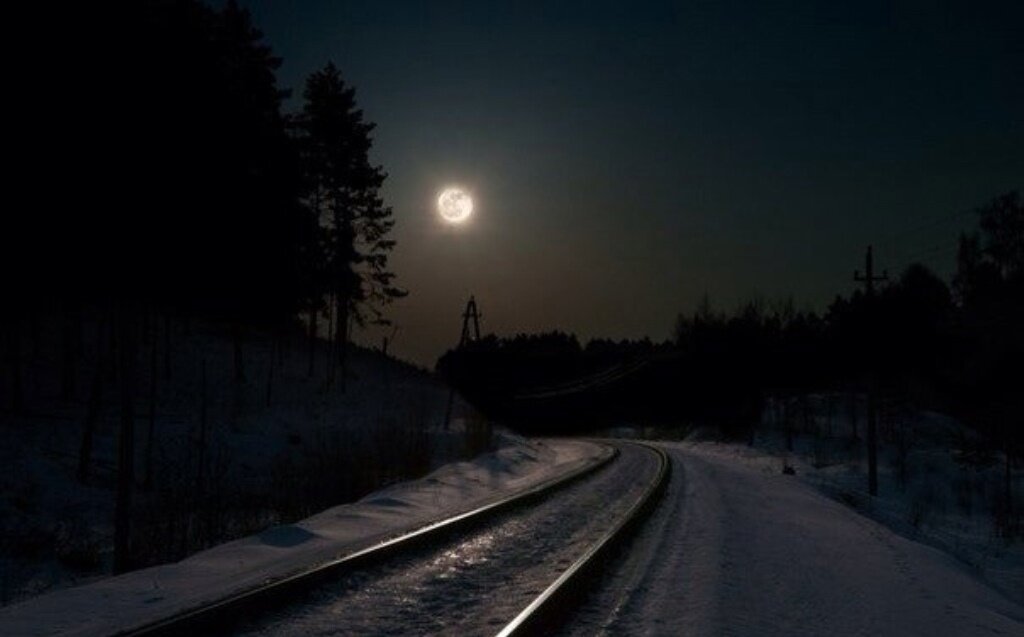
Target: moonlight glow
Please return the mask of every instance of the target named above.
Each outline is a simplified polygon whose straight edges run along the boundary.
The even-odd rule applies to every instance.
[[[458,188],[447,188],[440,195],[438,199],[438,210],[442,218],[446,221],[452,223],[460,223],[466,220],[471,214],[473,210],[473,202],[470,196],[464,191]]]

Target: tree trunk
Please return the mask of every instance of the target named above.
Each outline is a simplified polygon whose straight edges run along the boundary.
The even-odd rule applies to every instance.
[[[121,310],[119,318],[121,377],[121,422],[118,449],[118,476],[115,518],[114,559],[113,569],[115,574],[126,572],[131,567],[130,546],[132,496],[134,480],[134,400],[135,396],[134,353],[134,327],[131,310],[125,305]]]
[[[33,358],[38,358],[40,354],[41,344],[41,313],[38,305],[39,301],[32,301],[33,305],[29,319],[30,323],[32,354]]]
[[[858,401],[859,397],[857,392],[853,391],[850,395],[849,411],[850,415],[852,430],[852,438],[855,442],[859,438],[858,431]]]
[[[334,375],[336,368],[336,349],[337,345],[336,334],[334,327],[336,322],[336,316],[334,300],[334,295],[331,295],[328,306],[328,385],[333,384]]]
[[[793,452],[793,432],[792,419],[790,411],[790,402],[788,396],[784,402],[784,408],[783,416],[785,431],[785,445],[788,452]]]
[[[237,322],[232,323],[232,336],[234,351],[234,362],[235,380],[240,383],[245,381],[244,361],[243,356],[241,328]]]
[[[21,316],[15,309],[7,336],[9,340],[9,345],[8,349],[12,373],[11,409],[14,414],[22,414],[24,407],[24,397],[21,336]]]
[[[87,484],[90,476],[94,436],[101,409],[102,391],[102,380],[103,374],[102,369],[98,368],[95,375],[88,402],[85,425],[80,446],[77,471],[79,482]]]
[[[317,315],[317,309],[315,304],[311,304],[309,311],[308,338],[308,365],[307,376],[312,377],[314,373],[314,368],[317,333],[317,327],[316,323]]]
[[[108,358],[109,366],[109,373],[108,377],[111,382],[116,382],[117,378],[118,362],[118,358],[117,354],[118,348],[116,310],[111,308],[109,314],[109,332],[108,330],[109,346]]]
[[[172,326],[170,314],[169,313],[164,316],[164,376],[165,380],[170,380],[171,376],[171,359],[172,351],[171,346],[172,330]]]
[[[275,362],[275,351],[278,347],[276,339],[271,342],[271,349],[268,364],[268,372],[266,390],[265,405],[268,409],[271,405]]]
[[[198,447],[197,485],[196,492],[197,511],[205,529],[205,522],[207,518],[206,506],[207,502],[207,480],[206,476],[207,454],[207,427],[208,423],[207,384],[206,362],[204,358],[201,362],[200,418],[200,425]]]
[[[149,303],[143,303],[140,309],[141,321],[140,333],[141,339],[141,343],[145,345],[149,344],[150,340],[150,310],[151,308]]]
[[[62,361],[61,384],[61,397],[65,402],[74,399],[75,389],[76,358],[74,314],[70,301],[64,300],[62,314]]]
[[[197,492],[201,499],[205,489],[206,449],[207,415],[207,382],[206,363],[205,358],[201,360],[200,415],[200,424],[198,444]]]
[[[827,402],[827,435],[830,439],[833,434],[833,424],[835,413],[835,395],[829,392]]]
[[[104,340],[107,326],[98,313],[97,313],[95,329],[95,348],[94,355],[97,372],[103,371],[105,347]]]
[[[341,392],[344,394],[348,384],[348,380],[346,372],[348,371],[348,301],[346,300],[338,306],[339,311],[337,329],[340,337],[338,352],[338,366],[341,377]]]
[[[151,343],[150,380],[148,426],[145,456],[145,470],[144,485],[147,490],[153,489],[153,457],[158,377],[158,359],[157,334],[154,333]],[[157,324],[154,318],[154,329]]]
[[[351,262],[354,252],[353,246],[354,238],[352,216],[346,201],[345,205],[335,206],[334,211],[336,246],[335,244],[336,308],[335,337],[338,347],[337,351],[342,394],[346,391],[347,377],[348,334],[350,313],[350,303],[353,298],[353,288],[349,279]]]
[[[1014,511],[1013,510],[1012,469],[1012,455],[1009,435],[1007,432],[1007,442],[1005,452],[1005,491],[1006,503],[1005,507],[1006,521],[1009,531],[1012,527]]]

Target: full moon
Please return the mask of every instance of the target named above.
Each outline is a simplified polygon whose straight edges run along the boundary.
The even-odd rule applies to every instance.
[[[458,188],[448,188],[441,193],[438,199],[438,210],[442,218],[446,221],[452,223],[460,223],[466,220],[471,214],[473,210],[473,202],[470,196],[464,191]]]

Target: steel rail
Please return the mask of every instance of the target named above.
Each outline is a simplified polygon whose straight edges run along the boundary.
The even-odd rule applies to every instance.
[[[659,468],[655,478],[626,514],[608,531],[594,543],[547,588],[498,633],[496,637],[516,637],[552,634],[562,626],[581,601],[589,586],[594,584],[599,578],[599,569],[616,547],[621,546],[651,510],[666,488],[671,470],[671,461],[665,451],[651,444],[633,442],[652,451],[659,458]]]
[[[488,517],[545,497],[603,468],[619,455],[618,449],[606,442],[602,444],[612,451],[599,460],[576,469],[564,475],[549,479],[526,490],[455,515],[443,518],[295,574],[283,577],[202,605],[144,624],[114,633],[115,636],[148,637],[186,634],[194,630],[231,624],[247,610],[260,611],[265,603],[273,603],[310,588],[342,573],[389,558],[402,551],[423,545],[445,534],[465,529],[482,522]]]

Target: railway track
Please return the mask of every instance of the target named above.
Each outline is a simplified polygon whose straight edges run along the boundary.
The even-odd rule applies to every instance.
[[[127,635],[236,634],[270,635],[345,634],[495,634],[509,637],[547,633],[557,629],[597,577],[610,552],[625,539],[654,504],[667,481],[670,462],[660,449],[635,443],[613,443],[615,450],[604,462],[523,493],[435,523],[286,579],[276,581],[224,600],[123,633]]]
[[[588,590],[598,580],[600,567],[611,553],[622,545],[637,528],[651,511],[667,485],[671,468],[671,461],[663,450],[654,446],[642,445],[658,456],[658,470],[648,489],[633,504],[625,516],[594,543],[554,582],[498,633],[498,637],[515,637],[553,632],[564,623]]]

